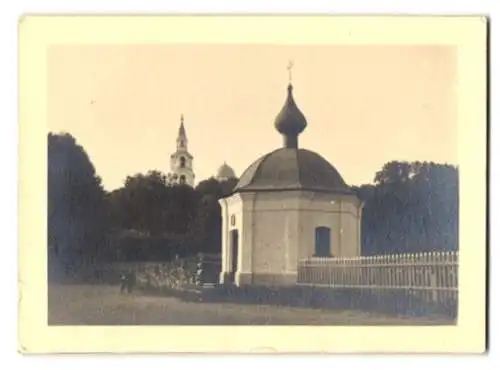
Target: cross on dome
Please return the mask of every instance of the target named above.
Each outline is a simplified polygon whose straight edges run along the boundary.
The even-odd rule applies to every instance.
[[[289,76],[289,82],[291,85],[292,79],[292,71],[293,65],[294,67],[293,61],[290,60],[287,66],[287,68]]]

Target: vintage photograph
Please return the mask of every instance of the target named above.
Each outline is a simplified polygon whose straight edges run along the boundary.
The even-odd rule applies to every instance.
[[[456,325],[458,312],[459,232],[459,178],[457,106],[457,49],[452,45],[391,45],[381,44],[268,44],[262,43],[54,44],[47,47],[47,233],[48,325],[405,325]]]

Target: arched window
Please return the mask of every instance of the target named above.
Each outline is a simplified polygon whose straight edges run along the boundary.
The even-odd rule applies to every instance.
[[[330,246],[331,236],[330,228],[322,226],[315,229],[315,256],[320,257],[327,257],[331,256],[330,250]]]
[[[185,175],[181,175],[180,178],[180,182],[181,184],[185,184],[186,180]]]
[[[186,160],[185,157],[180,157],[180,166],[181,168],[185,168],[186,164]]]

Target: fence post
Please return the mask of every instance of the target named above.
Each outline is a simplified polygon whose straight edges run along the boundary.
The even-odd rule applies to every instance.
[[[432,300],[435,302],[439,301],[438,300],[438,293],[436,277],[435,270],[434,272],[432,268],[430,271],[430,283],[432,291]]]

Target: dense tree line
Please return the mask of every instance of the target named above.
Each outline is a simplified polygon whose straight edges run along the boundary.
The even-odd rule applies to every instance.
[[[456,167],[449,165],[436,164],[431,162],[399,162],[393,161],[385,165],[375,176],[373,185],[366,185],[354,188],[365,203],[362,224],[362,244],[363,254],[370,255],[380,254],[452,250],[458,250],[458,216],[459,212],[458,181],[458,171]]]
[[[192,254],[200,251],[216,253],[220,251],[221,237],[221,213],[218,200],[229,193],[236,186],[237,179],[220,182],[213,178],[202,181],[194,189],[188,186],[172,184],[164,173],[155,171],[127,176],[122,187],[110,192],[105,191],[88,155],[70,134],[48,134],[48,238],[51,256],[61,256],[72,261],[84,262],[99,259],[165,259],[177,254]],[[403,253],[436,250],[456,250],[458,246],[458,170],[454,166],[423,162],[400,162],[394,161],[386,164],[375,176],[373,184],[353,188],[365,203],[362,228],[363,254]]]
[[[52,257],[60,256],[66,264],[80,264],[93,261],[98,258],[109,226],[105,201],[105,194],[101,182],[85,150],[68,134],[48,134],[48,231],[49,263],[53,261]],[[49,273],[53,272],[49,268]]]
[[[164,254],[157,255],[159,259],[170,258],[174,255],[180,255],[193,254],[201,251],[211,253],[219,253],[221,242],[220,232],[221,228],[221,215],[218,200],[229,193],[236,186],[237,179],[230,179],[226,181],[220,182],[213,178],[202,181],[194,189],[186,185],[179,185],[170,183],[167,176],[157,171],[151,171],[145,174],[138,174],[128,177],[125,181],[124,186],[108,194],[107,199],[111,226],[110,231],[116,238],[116,247],[130,245],[127,251],[122,252],[137,254],[137,244],[143,244],[144,254],[158,253],[162,245]],[[123,233],[124,229],[129,232]]]

